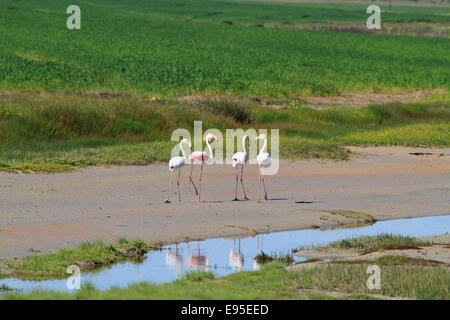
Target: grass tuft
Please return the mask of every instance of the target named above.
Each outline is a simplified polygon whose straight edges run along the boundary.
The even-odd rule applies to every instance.
[[[292,254],[278,254],[276,253],[269,255],[262,251],[262,252],[258,254],[255,258],[256,262],[261,265],[274,262],[278,262],[283,264],[286,265],[292,264],[294,260],[292,256]]]
[[[381,250],[393,250],[412,249],[416,249],[420,246],[429,245],[429,243],[421,242],[412,237],[406,236],[387,234],[381,234],[374,236],[365,236],[345,239],[335,242],[329,244],[328,246],[333,248],[346,249],[354,249],[364,254]]]
[[[202,111],[206,111],[212,114],[226,116],[224,117],[230,118],[234,121],[238,123],[245,124],[251,123],[251,109],[250,105],[247,101],[236,98],[228,97],[208,97],[204,98],[197,99],[189,103],[191,106],[198,109]]]
[[[147,244],[139,240],[131,240],[122,239],[112,244],[99,240],[81,243],[75,248],[67,248],[61,249],[56,253],[32,256],[6,261],[6,266],[10,272],[7,276],[14,276],[24,278],[40,278],[61,277],[66,276],[67,267],[71,265],[78,265],[81,270],[92,269],[106,266],[127,259],[140,259],[151,249]]]

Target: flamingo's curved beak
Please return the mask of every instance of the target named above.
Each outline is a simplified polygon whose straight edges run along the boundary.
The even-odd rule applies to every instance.
[[[213,135],[211,137],[216,140],[218,140],[217,136]]]

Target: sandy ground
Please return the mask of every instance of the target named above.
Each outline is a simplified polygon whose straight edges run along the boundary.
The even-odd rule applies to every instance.
[[[442,95],[447,92],[440,89],[425,90],[391,93],[355,92],[343,92],[338,96],[327,96],[325,97],[301,95],[301,103],[310,108],[321,110],[330,108],[349,107],[358,108],[394,103],[411,103],[423,101],[427,98],[437,95]],[[291,101],[290,99],[277,99],[257,98],[255,97],[247,100],[246,103],[257,103],[263,106],[275,109],[281,109]],[[227,96],[212,94],[194,94],[177,98],[182,102],[191,102],[213,99],[222,99]],[[81,94],[99,97],[108,97],[108,93],[98,93],[86,92]],[[8,94],[12,95],[24,94],[19,92]]]
[[[343,92],[340,96],[332,97],[321,97],[307,96],[303,98],[306,102],[308,107],[318,109],[325,109],[337,107],[367,107],[371,105],[375,105],[393,103],[410,103],[419,101],[434,94],[443,94],[443,90],[433,90],[429,91],[417,91],[398,93],[373,93]]]
[[[436,95],[443,95],[447,91],[440,89],[435,89],[431,90],[424,90],[389,93],[357,92],[343,92],[338,96],[328,96],[324,97],[303,95],[301,98],[302,102],[310,108],[319,109],[326,109],[338,107],[367,107],[373,105],[379,105],[393,103],[410,103],[422,101],[426,98]],[[75,92],[74,95],[89,97],[104,99],[125,98],[132,98],[133,96],[129,94],[120,94],[95,90]],[[33,96],[48,97],[64,95],[66,93],[60,92],[26,92],[20,91],[0,90],[0,96]],[[279,109],[289,102],[289,99],[280,99],[248,98],[247,104],[257,102],[263,106]],[[213,94],[194,94],[183,96],[178,98],[179,101],[186,102],[193,102],[199,100],[215,98],[222,99],[227,96]],[[154,101],[159,100],[155,97],[151,97],[149,101]],[[339,24],[338,21],[332,24]]]
[[[205,167],[203,179],[203,203],[196,203],[192,186],[188,184],[186,167],[182,175],[181,191],[183,203],[178,205],[176,193],[172,195],[173,204],[164,204],[167,194],[169,173],[166,166],[126,167],[98,167],[85,169],[70,173],[52,174],[16,174],[0,173],[0,257],[21,256],[51,251],[66,246],[71,246],[81,241],[101,238],[108,240],[120,237],[139,238],[152,242],[169,242],[216,236],[231,236],[255,232],[309,228],[313,225],[326,226],[355,222],[348,218],[332,215],[320,210],[352,210],[371,214],[379,220],[450,213],[450,149],[370,148],[361,149],[353,148],[360,154],[347,161],[340,162],[319,160],[303,161],[282,161],[278,175],[266,177],[270,200],[263,204],[257,204],[258,179],[256,166],[248,166],[244,182],[251,200],[234,202],[234,171],[231,166],[215,165]],[[418,152],[426,155],[411,155]]]

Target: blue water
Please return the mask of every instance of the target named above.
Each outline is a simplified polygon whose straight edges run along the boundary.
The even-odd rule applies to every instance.
[[[149,282],[158,283],[174,281],[188,271],[199,270],[211,270],[218,276],[223,276],[235,272],[253,270],[260,268],[255,261],[255,256],[262,251],[266,253],[291,253],[294,248],[323,245],[346,238],[365,235],[374,235],[382,233],[389,233],[416,237],[442,234],[450,231],[450,215],[415,218],[381,221],[369,226],[348,229],[318,230],[305,230],[278,232],[242,238],[220,238],[189,242],[166,246],[160,251],[152,251],[147,254],[144,261],[140,263],[128,262],[120,263],[97,272],[86,272],[81,274],[81,283],[90,283],[100,290],[106,290],[112,287],[123,287],[136,282]],[[35,289],[69,291],[66,284],[66,279],[35,281],[23,280],[12,278],[1,278],[0,287],[5,286],[26,292]],[[301,257],[293,256],[297,262],[305,260]]]

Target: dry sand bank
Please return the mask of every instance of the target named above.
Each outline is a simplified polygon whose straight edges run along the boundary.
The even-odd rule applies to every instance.
[[[84,240],[103,239],[112,239],[120,237],[139,238],[152,242],[169,242],[216,236],[230,236],[255,232],[309,228],[313,225],[329,226],[355,222],[351,219],[331,214],[321,210],[351,210],[368,213],[379,220],[450,213],[450,149],[386,148],[352,148],[361,154],[348,161],[313,160],[309,161],[281,161],[279,175],[266,177],[270,200],[263,204],[256,203],[258,182],[256,166],[248,166],[244,182],[251,201],[233,202],[234,186],[234,170],[229,166],[205,166],[203,181],[203,203],[196,203],[192,187],[187,180],[187,169],[183,171],[181,187],[183,203],[178,205],[176,194],[172,195],[173,204],[165,204],[169,174],[166,166],[129,167],[94,167],[70,173],[52,174],[14,174],[0,173],[0,258],[33,254],[30,249],[46,252],[66,246],[71,246]],[[423,153],[426,155],[413,155],[409,153]]]

